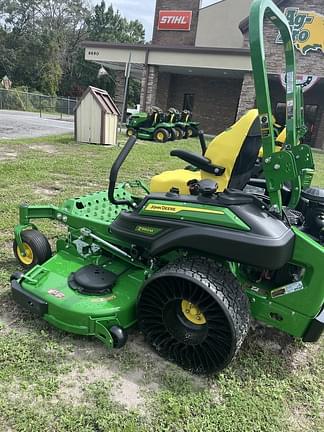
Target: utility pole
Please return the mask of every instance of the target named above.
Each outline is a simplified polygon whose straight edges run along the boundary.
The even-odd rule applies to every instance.
[[[127,98],[128,91],[129,81],[131,70],[131,53],[130,51],[128,62],[126,65],[125,72],[125,85],[124,92],[122,109],[121,118],[121,123],[124,123],[125,121],[126,110]]]

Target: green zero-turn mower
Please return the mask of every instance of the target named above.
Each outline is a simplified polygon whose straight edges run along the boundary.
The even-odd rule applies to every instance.
[[[152,106],[149,113],[143,112],[138,113],[133,115],[129,117],[127,125],[126,133],[129,137],[134,135],[138,138],[146,140],[152,140],[163,143],[169,140],[174,140],[178,138],[178,134],[176,129],[174,128],[174,124],[164,121],[165,116],[162,110],[158,107]]]
[[[253,0],[250,17],[251,54],[256,88],[259,126],[264,154],[265,195],[243,192],[245,184],[244,163],[238,165],[236,182],[229,178],[227,187],[217,190],[226,168],[214,164],[205,156],[181,153],[181,157],[220,180],[204,179],[195,183],[194,193],[180,194],[177,184],[167,192],[150,192],[139,180],[129,185],[143,188],[145,196],[140,198],[131,193],[126,184],[116,185],[118,171],[137,139],[131,136],[111,168],[108,193],[104,191],[68,200],[60,207],[21,205],[20,222],[15,229],[14,253],[27,272],[13,274],[11,280],[13,297],[20,304],[58,328],[75,334],[95,336],[108,347],[122,347],[127,339],[127,329],[136,323],[150,345],[162,356],[195,373],[206,374],[221,370],[230,362],[240,347],[248,331],[251,316],[307,342],[317,341],[323,328],[323,305],[324,289],[323,266],[324,191],[310,186],[314,170],[311,149],[298,141],[301,125],[301,92],[296,88],[294,51],[288,21],[271,0]],[[287,73],[287,139],[284,150],[274,153],[274,138],[268,82],[264,61],[263,20],[268,17],[280,31],[284,44]],[[34,220],[48,218],[60,222],[68,228],[68,236],[58,239],[53,256],[47,238],[38,231]],[[257,138],[249,134],[244,140],[255,147],[254,158],[258,155]]]

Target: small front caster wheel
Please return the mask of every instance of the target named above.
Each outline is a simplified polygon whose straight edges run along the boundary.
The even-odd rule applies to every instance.
[[[23,244],[25,251],[25,255],[21,252],[15,239],[13,245],[13,251],[16,258],[25,269],[29,269],[33,267],[38,264],[41,264],[48,260],[51,257],[52,253],[50,245],[46,237],[42,233],[37,230],[32,229],[28,230],[22,231],[21,236]]]

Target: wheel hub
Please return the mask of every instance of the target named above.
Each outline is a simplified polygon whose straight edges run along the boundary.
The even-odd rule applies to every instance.
[[[20,250],[19,246],[17,246],[17,254],[21,262],[25,265],[27,265],[27,266],[32,264],[34,258],[32,249],[31,248],[27,243],[23,242],[22,244],[25,252],[24,256]]]
[[[182,312],[186,318],[187,319],[194,324],[199,325],[207,324],[206,323],[206,319],[204,315],[200,310],[199,307],[192,303],[186,300],[182,300],[181,305]]]
[[[164,134],[161,132],[160,131],[157,135],[157,139],[160,141],[163,141],[164,137]]]

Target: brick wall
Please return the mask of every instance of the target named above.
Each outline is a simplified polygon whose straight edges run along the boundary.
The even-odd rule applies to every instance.
[[[153,39],[151,43],[161,45],[189,45],[193,46],[195,43],[198,20],[200,0],[156,0],[156,7],[154,23],[153,34]],[[157,29],[158,25],[159,10],[188,10],[193,12],[192,16],[191,29],[190,31],[174,31],[166,30],[160,31]]]
[[[143,70],[141,87],[140,102],[141,110],[148,111],[152,105],[156,105],[157,81],[158,83],[158,67],[153,65],[149,65]],[[146,82],[146,77],[148,76],[147,85]]]
[[[243,80],[240,98],[238,106],[237,115],[237,119],[238,119],[247,111],[255,107],[255,93],[254,82],[252,73],[246,73]]]
[[[164,76],[158,83],[157,94],[157,101],[161,108],[165,109],[171,106],[181,110],[183,106],[184,93],[194,94],[194,99],[193,120],[201,122],[201,128],[207,133],[216,134],[221,132],[226,128],[235,122],[235,118],[242,84],[242,80],[236,79],[211,78],[198,76],[194,77],[181,75],[172,75],[169,78],[169,95],[166,106],[162,104],[166,102],[166,89],[162,84],[167,82]]]
[[[170,107],[169,102],[169,95],[171,79],[171,74],[169,73],[163,73],[163,72],[159,74],[158,79],[157,90],[158,88],[156,99],[156,105],[165,111]]]
[[[123,71],[116,71],[115,74],[115,94],[114,101],[120,112],[122,112],[123,101],[125,85],[125,72]]]

